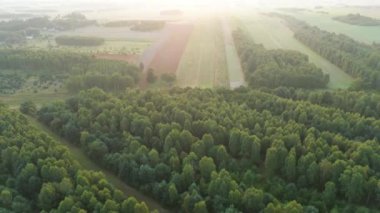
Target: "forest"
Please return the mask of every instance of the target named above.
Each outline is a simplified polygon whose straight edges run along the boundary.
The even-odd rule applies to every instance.
[[[280,17],[284,19],[295,34],[294,37],[316,52],[327,59],[332,63],[339,67],[351,76],[358,78],[353,87],[359,89],[380,89],[380,72],[379,74],[380,66],[380,50],[373,46],[358,42],[342,34],[337,34],[321,30],[319,28],[310,26],[304,22],[289,16],[278,14],[271,14]]]
[[[190,1],[176,3],[180,10],[167,1],[162,6],[157,2],[133,1],[127,9],[128,0],[116,4],[77,0],[60,2],[41,0],[35,0],[38,4],[26,7],[9,0],[0,10],[0,212],[33,213],[87,213],[172,213],[380,213],[380,55],[380,43],[362,43],[348,36],[365,27],[373,29],[375,9],[360,16],[365,9],[317,7],[306,9],[295,7],[272,9],[242,8],[235,4],[197,2],[192,6]],[[347,27],[347,34],[337,34],[309,24],[319,21]],[[12,15],[19,14],[19,19],[1,18],[5,14]],[[333,20],[333,15],[353,13]],[[325,20],[310,20],[323,16]],[[140,13],[142,7],[146,13]]]
[[[76,36],[57,36],[55,39],[55,40],[58,45],[75,46],[99,46],[103,44],[104,44],[105,40],[104,38],[94,37]]]
[[[146,204],[142,202],[138,202],[134,197],[126,197],[124,193],[114,188],[104,177],[100,172],[87,171],[80,168],[78,162],[74,161],[70,155],[68,149],[61,145],[45,134],[34,128],[22,114],[8,109],[3,104],[0,108],[0,148],[1,152],[0,159],[0,212],[14,212],[18,213],[33,212],[137,212],[146,213],[150,212]]]
[[[37,113],[38,119],[59,134],[83,149],[93,160],[110,169],[124,181],[151,195],[165,205],[186,212],[260,212],[310,212],[375,211],[379,208],[380,190],[379,172],[380,168],[380,147],[377,141],[380,139],[380,122],[374,118],[355,114],[331,107],[325,107],[308,102],[285,99],[269,93],[250,89],[229,90],[185,89],[176,89],[165,91],[146,91],[130,90],[117,97],[97,89],[86,90],[64,102],[52,103],[41,108]]]
[[[301,88],[325,88],[329,80],[329,76],[323,73],[321,69],[318,68],[313,64],[308,61],[308,56],[296,51],[279,49],[273,50],[267,50],[260,44],[255,44],[251,39],[243,30],[239,29],[233,33],[234,39],[240,59],[245,74],[245,78],[249,85],[256,88],[263,87],[274,88],[282,86]]]
[[[380,20],[375,19],[370,17],[364,16],[360,14],[349,14],[345,16],[340,16],[334,17],[334,20],[353,25],[366,26],[376,26],[380,25]]]

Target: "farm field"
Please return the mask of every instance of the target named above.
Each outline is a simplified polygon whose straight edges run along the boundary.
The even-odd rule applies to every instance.
[[[188,40],[193,29],[192,25],[188,23],[184,23],[174,23],[168,24],[161,38],[148,49],[144,54],[142,60],[144,62],[145,72],[148,68],[152,68],[158,76],[159,75],[165,73],[175,74],[176,72],[182,56],[185,50]]]
[[[326,13],[320,13],[312,11],[287,12],[284,14],[290,15],[300,20],[307,22],[308,24],[316,26],[323,30],[340,34],[344,34],[358,41],[363,42],[368,44],[372,44],[373,42],[380,43],[380,26],[360,26],[343,23],[332,19],[337,16],[346,15],[350,13],[359,13],[365,16],[370,16],[376,18],[380,18],[378,17],[372,16],[365,11],[352,9],[350,10],[339,10],[331,9]],[[380,8],[377,12],[380,13]]]
[[[354,79],[351,77],[342,70],[325,59],[298,41],[293,37],[293,32],[287,28],[283,21],[280,19],[267,16],[256,13],[248,15],[244,13],[239,20],[241,26],[249,32],[256,43],[262,43],[266,49],[277,49],[279,48],[299,51],[309,56],[309,60],[314,63],[326,73],[330,74],[330,80],[328,87],[332,89],[347,88],[350,86]]]
[[[202,19],[196,21],[194,29],[186,48],[177,71],[177,85],[183,87],[189,86],[194,87],[198,86],[203,88],[220,87],[229,87],[228,74],[228,69],[226,57],[222,27],[219,19],[214,18],[206,20]]]

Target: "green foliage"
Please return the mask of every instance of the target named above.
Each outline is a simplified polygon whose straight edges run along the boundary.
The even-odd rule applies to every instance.
[[[176,76],[173,74],[172,74],[165,73],[161,75],[160,78],[160,79],[168,84],[170,84],[170,85],[174,83],[176,79]]]
[[[230,90],[186,89],[175,88],[170,90],[146,91],[128,90],[117,96],[95,89],[83,91],[69,101],[47,105],[41,108],[38,113],[39,120],[61,135],[67,137],[63,127],[73,123],[79,133],[72,142],[80,142],[82,150],[102,150],[97,157],[97,161],[116,174],[124,181],[139,188],[164,204],[185,212],[203,211],[216,212],[260,212],[302,212],[355,211],[364,207],[373,210],[378,208],[380,147],[378,141],[380,137],[380,122],[375,118],[366,117],[333,107],[327,107],[307,101],[299,101],[282,98],[271,93],[282,92],[289,93],[282,89],[262,91],[247,89]],[[33,166],[29,166],[20,177],[19,183],[38,182],[42,180],[29,179],[37,172]],[[332,103],[330,95],[323,95],[327,106]],[[132,209],[126,201],[120,205],[120,209]],[[31,186],[39,184],[25,184],[26,192]],[[94,149],[95,140],[97,145],[106,149]],[[107,193],[103,192],[102,197],[109,199]],[[81,178],[79,182],[86,183],[86,179]]]
[[[32,116],[36,114],[37,110],[37,108],[36,104],[32,101],[25,101],[20,104],[20,111],[23,113],[28,115],[32,115]]]
[[[149,69],[147,75],[146,80],[147,78],[147,82],[152,84],[153,83],[157,80],[157,76],[154,74],[154,70],[153,69]]]
[[[0,183],[0,212],[98,212],[102,212],[118,211],[120,205],[126,202],[130,208],[142,209],[142,212],[147,212],[148,208],[143,204],[136,201],[132,203],[128,201],[135,198],[130,197],[127,201],[121,196],[119,191],[115,190],[104,178],[104,174],[84,170],[78,167],[78,162],[74,161],[66,148],[60,145],[51,138],[32,127],[24,116],[18,112],[9,110],[0,105],[0,170],[1,174]]]

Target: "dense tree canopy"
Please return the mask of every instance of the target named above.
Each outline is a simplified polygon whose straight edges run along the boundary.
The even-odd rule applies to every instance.
[[[39,120],[49,126],[55,131],[78,145],[91,157],[120,176],[122,180],[147,192],[166,205],[180,208],[184,211],[210,212],[254,212],[262,210],[266,212],[309,212],[373,210],[379,208],[379,195],[380,147],[378,143],[380,136],[380,123],[376,118],[364,117],[337,109],[313,104],[303,101],[295,101],[278,97],[268,93],[248,89],[232,90],[173,89],[168,91],[139,91],[131,90],[117,98],[98,89],[93,89],[81,93],[65,102],[59,102],[44,106],[38,113]]]
[[[126,198],[123,193],[112,186],[105,179],[103,174],[99,172],[87,171],[80,168],[77,162],[73,160],[66,148],[58,144],[49,137],[37,130],[29,124],[27,119],[19,113],[8,110],[4,106],[0,106],[0,212],[38,212],[42,211],[49,212],[109,212],[113,211],[122,212],[149,212],[145,203],[140,203],[133,197]]]

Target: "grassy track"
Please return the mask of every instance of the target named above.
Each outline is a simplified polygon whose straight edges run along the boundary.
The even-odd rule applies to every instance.
[[[274,18],[256,13],[251,13],[249,14],[242,14],[239,19],[241,26],[249,32],[256,43],[262,43],[266,48],[271,49],[289,49],[298,51],[303,53],[309,56],[310,61],[315,64],[323,70],[323,72],[330,74],[330,80],[328,87],[333,89],[344,88],[348,88],[353,81],[352,77],[351,77],[342,70],[325,59],[297,40],[293,36],[293,32],[285,26],[282,20],[278,18]]]
[[[232,33],[229,21],[225,17],[220,21],[222,21],[222,25],[224,37],[225,50],[228,68],[229,80],[231,90],[232,89],[245,85],[244,75],[238,54],[235,45],[232,35]]]
[[[353,10],[344,12],[337,10],[330,9],[328,14],[324,14],[310,11],[306,11],[293,13],[285,13],[294,17],[304,21],[311,25],[319,27],[320,29],[339,34],[344,34],[358,41],[363,42],[368,44],[372,44],[373,42],[380,43],[380,26],[360,26],[352,25],[340,22],[332,19],[333,17],[342,15],[346,15],[351,12],[352,13],[357,13],[361,10],[355,11]],[[366,13],[362,13],[362,15],[366,15]],[[378,11],[380,15],[380,10],[378,10]]]
[[[199,19],[196,23],[177,70],[177,82],[178,86],[184,87],[188,86],[193,87],[211,88],[212,87],[229,87],[227,66],[224,43],[223,33],[219,19],[214,18],[210,19]]]
[[[29,116],[26,116],[32,125],[38,129],[44,132],[54,139],[67,147],[72,155],[76,161],[78,161],[81,166],[85,169],[97,171],[101,171],[105,175],[106,179],[118,189],[124,192],[128,196],[133,196],[140,201],[144,201],[148,205],[150,209],[156,209],[160,212],[168,212],[170,211],[164,208],[157,202],[151,198],[141,193],[135,189],[129,186],[123,182],[116,176],[110,172],[102,168],[97,164],[90,159],[83,153],[81,149],[77,147],[65,140],[60,137],[51,131],[46,127],[40,123],[35,119]]]

